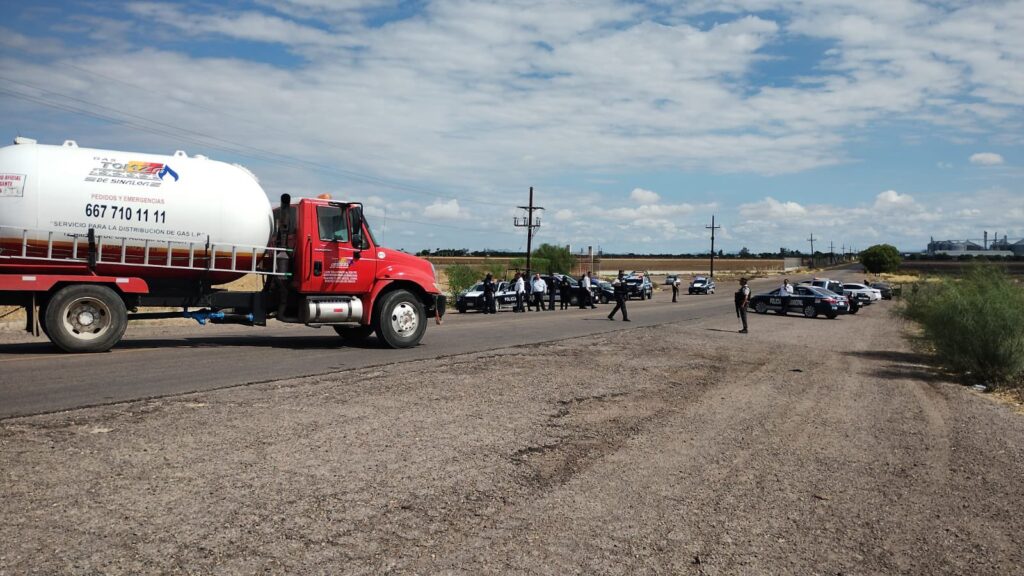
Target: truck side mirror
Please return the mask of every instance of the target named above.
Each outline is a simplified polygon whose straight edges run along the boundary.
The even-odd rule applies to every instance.
[[[363,218],[362,207],[359,205],[351,205],[349,208],[349,222],[351,243],[356,250],[360,250],[364,248],[363,223]]]

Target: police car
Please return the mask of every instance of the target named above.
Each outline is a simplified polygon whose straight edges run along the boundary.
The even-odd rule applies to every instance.
[[[483,282],[479,282],[468,290],[458,295],[456,302],[456,308],[460,313],[464,313],[470,310],[483,310],[484,306],[483,287]],[[496,282],[495,303],[497,309],[507,308],[511,309],[515,304],[516,299],[513,284],[505,281]]]
[[[716,286],[713,280],[704,276],[696,276],[690,284],[688,290],[688,294],[714,294]]]
[[[849,309],[848,301],[845,297],[819,287],[808,285],[796,285],[792,296],[790,296],[787,309],[783,310],[783,299],[779,289],[756,295],[751,298],[750,306],[758,313],[764,314],[771,310],[784,314],[792,311],[797,312],[808,318],[813,318],[821,314],[825,315],[828,319],[833,319],[840,314],[846,313]]]

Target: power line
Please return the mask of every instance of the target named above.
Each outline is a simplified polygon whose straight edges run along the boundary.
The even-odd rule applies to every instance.
[[[163,130],[139,124],[77,107],[72,105],[12,91],[0,86],[0,93],[3,93],[49,107],[67,111],[122,125],[127,127],[165,136],[177,138],[182,138],[182,135],[168,130]],[[496,233],[494,230],[475,229],[413,220],[405,220],[392,217],[389,219],[430,226],[439,227],[470,232]],[[188,141],[208,146],[215,149],[231,153],[238,153],[237,151],[193,140]],[[270,158],[260,158],[265,160],[295,167],[295,164]],[[496,232],[510,235],[511,233]],[[252,158],[252,155],[242,154]]]
[[[129,113],[85,99],[63,94],[10,78],[0,77],[2,81],[27,87],[55,97],[73,101],[96,108],[105,109],[122,116],[142,121],[142,125],[119,117],[92,111],[84,108],[11,90],[7,88],[0,88],[2,92],[14,97],[51,107],[130,127],[137,130],[175,138],[232,154],[293,167],[308,167],[363,182],[414,194],[489,206],[505,206],[505,204],[490,202],[441,193],[330,165],[320,163],[236,142]],[[195,139],[195,137],[221,143],[217,144]],[[209,107],[203,108],[214,112],[221,113]],[[154,125],[166,127],[162,130],[153,127]]]

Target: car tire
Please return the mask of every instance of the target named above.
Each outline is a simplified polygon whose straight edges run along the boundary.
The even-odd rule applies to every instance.
[[[768,310],[767,304],[764,301],[756,303],[755,307],[755,311],[760,314],[766,314]]]
[[[803,315],[807,318],[814,318],[818,315],[816,308],[811,304],[807,304],[803,309]]]
[[[833,319],[837,318],[838,314],[833,312],[831,312],[825,315],[829,319]]]
[[[459,313],[466,313],[468,308],[462,307],[457,308],[457,309]]]

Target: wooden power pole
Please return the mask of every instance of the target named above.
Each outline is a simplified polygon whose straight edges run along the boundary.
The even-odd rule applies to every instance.
[[[533,212],[544,210],[544,207],[535,207],[533,204],[533,187],[531,186],[529,190],[529,201],[527,206],[519,206],[519,208],[527,211],[527,217],[514,217],[514,227],[527,227],[527,233],[526,264],[526,271],[528,275],[531,271],[532,237],[535,229],[540,227],[541,223],[539,216],[534,220]]]
[[[715,226],[715,217],[713,214],[711,225],[704,228],[711,230],[711,243],[710,266],[710,277],[713,278],[714,276],[715,242],[715,230],[721,228],[721,226]]]

